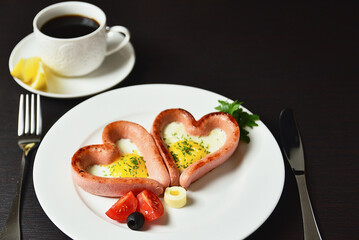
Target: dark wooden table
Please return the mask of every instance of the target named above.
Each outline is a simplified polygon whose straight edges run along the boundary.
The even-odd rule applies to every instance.
[[[300,3],[277,2],[257,3],[241,3],[237,1],[143,1],[130,0],[114,1],[99,1],[92,1],[107,13],[109,25],[120,24],[128,27],[132,34],[132,43],[136,51],[136,64],[130,75],[114,88],[138,84],[159,83],[175,83],[203,88],[244,102],[244,106],[258,114],[279,142],[278,116],[281,110],[289,105],[295,110],[301,129],[306,151],[308,186],[318,225],[324,239],[359,239],[359,198],[358,175],[359,171],[358,124],[358,68],[358,6],[345,1]],[[15,191],[21,154],[16,138],[17,124],[18,96],[26,91],[16,84],[9,74],[8,59],[13,48],[18,42],[32,31],[32,19],[38,11],[55,1],[35,1],[13,0],[0,2],[1,15],[0,20],[1,31],[0,40],[0,115],[0,197],[0,227],[5,223]],[[262,226],[247,239],[303,239],[302,222],[298,195],[295,181],[286,162],[286,177],[282,197],[272,214]],[[47,217],[39,204],[34,191],[32,179],[32,166],[29,167],[25,182],[21,214],[23,239],[69,239]],[[71,99],[42,98],[45,133],[64,113],[87,98]]]

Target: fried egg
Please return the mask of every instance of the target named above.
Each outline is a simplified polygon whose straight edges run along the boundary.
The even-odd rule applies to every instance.
[[[208,136],[196,136],[188,134],[185,129],[183,124],[178,122],[172,122],[165,127],[163,134],[163,139],[176,164],[177,167],[181,172],[194,162],[199,160],[203,158],[207,155],[218,150],[225,143],[226,139],[226,134],[222,129],[218,128],[213,129]]]
[[[116,160],[112,163],[107,165],[93,165],[87,168],[87,172],[93,175],[103,177],[148,177],[148,174],[144,160],[135,144],[128,139],[120,139],[116,144],[122,154],[120,158]]]

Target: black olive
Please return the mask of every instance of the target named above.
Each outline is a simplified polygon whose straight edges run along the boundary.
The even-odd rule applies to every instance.
[[[130,214],[127,219],[127,224],[130,229],[135,230],[139,230],[144,225],[145,219],[142,213],[138,212],[134,212]]]

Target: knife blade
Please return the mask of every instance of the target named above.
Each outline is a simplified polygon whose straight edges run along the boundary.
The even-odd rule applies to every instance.
[[[310,200],[307,188],[305,176],[305,163],[303,147],[298,125],[293,110],[288,108],[282,110],[280,114],[280,134],[283,152],[286,158],[290,165],[295,176],[298,188],[300,199],[303,221],[304,239],[309,240],[320,240],[322,239],[316,222]]]
[[[297,123],[292,109],[287,109],[282,110],[280,117],[280,130],[282,142],[283,150],[286,158],[287,158],[294,173],[295,174],[305,174],[305,165],[303,149],[301,138]]]

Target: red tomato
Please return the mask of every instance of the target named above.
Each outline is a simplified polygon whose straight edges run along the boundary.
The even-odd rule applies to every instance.
[[[146,220],[151,221],[156,219],[160,217],[164,214],[164,208],[161,201],[156,194],[148,190],[143,190],[142,192],[137,195],[137,198],[139,203],[138,207],[140,212],[144,215],[145,219]]]
[[[132,213],[136,211],[138,205],[138,201],[132,192],[131,191],[124,195],[106,212],[107,216],[114,220],[119,221],[126,221],[127,217]]]

